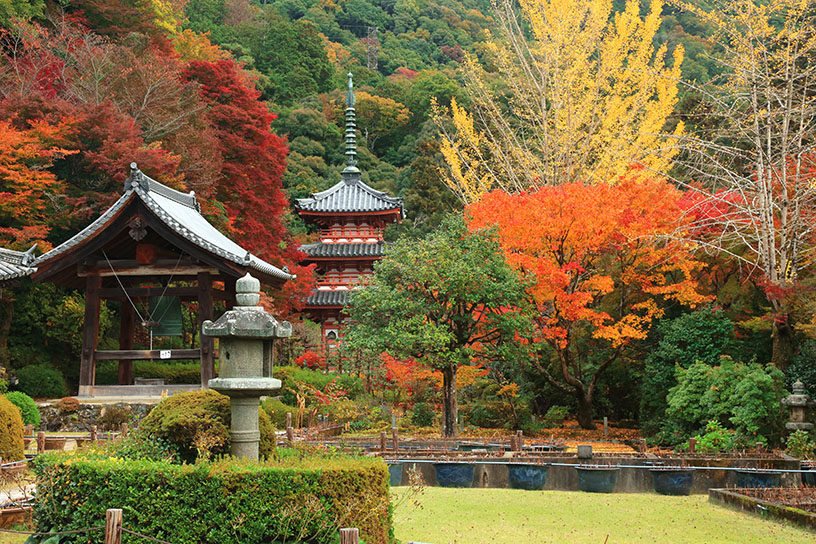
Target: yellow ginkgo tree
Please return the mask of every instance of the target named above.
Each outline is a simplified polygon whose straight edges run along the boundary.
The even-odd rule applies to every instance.
[[[472,106],[467,111],[454,101],[449,109],[435,107],[436,119],[443,132],[442,151],[449,168],[444,171],[445,182],[466,203],[475,202],[484,192],[498,188],[511,192],[568,182],[615,182],[636,163],[642,172],[665,172],[670,166],[676,139],[683,131],[683,124],[676,124],[667,136],[667,120],[677,101],[683,50],[677,46],[670,56],[665,45],[655,48],[655,36],[660,24],[661,1],[653,0],[646,15],[641,17],[639,1],[628,0],[624,10],[615,14],[611,0],[495,0],[494,12],[502,33],[490,39],[479,56],[467,55],[463,64],[464,79]]]

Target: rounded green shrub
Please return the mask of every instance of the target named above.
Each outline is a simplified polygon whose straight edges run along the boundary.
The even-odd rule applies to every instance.
[[[259,408],[259,428],[261,437],[259,447],[259,453],[262,458],[269,458],[275,455],[276,449],[276,438],[275,433],[276,429],[269,415],[263,410]]]
[[[229,453],[229,429],[230,411],[229,398],[212,390],[205,390],[175,394],[161,401],[140,423],[140,427],[145,433],[165,440],[177,447],[182,458],[189,461],[195,460],[201,453],[220,454]]]
[[[269,417],[273,425],[278,428],[284,428],[286,421],[286,413],[290,411],[293,415],[297,413],[297,408],[290,406],[275,398],[269,398],[262,403],[261,406],[263,410]]]
[[[20,391],[14,391],[6,393],[5,397],[20,410],[21,415],[24,425],[31,425],[35,427],[39,427],[41,419],[40,413],[36,402],[28,395]]]
[[[4,396],[0,396],[0,457],[4,461],[16,461],[24,458],[23,423],[22,417],[18,408],[8,399]]]
[[[208,458],[214,455],[227,454],[230,450],[230,431],[231,415],[229,397],[212,390],[203,390],[176,394],[160,402],[141,422],[139,427],[144,433],[167,442],[178,449],[180,457],[187,461],[194,461],[199,458]],[[260,455],[273,455],[275,446],[274,426],[266,413],[259,408],[259,425],[261,433]]]
[[[66,396],[66,387],[64,378],[60,371],[50,365],[44,364],[23,367],[16,371],[18,382],[16,388],[34,398],[60,398]]]

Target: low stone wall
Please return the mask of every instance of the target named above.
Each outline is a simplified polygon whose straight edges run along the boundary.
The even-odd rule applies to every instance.
[[[689,460],[686,464],[692,466],[723,467],[723,470],[695,470],[691,493],[706,494],[710,488],[736,487],[736,473],[732,470],[725,470],[726,467],[739,468],[754,468],[759,466],[763,468],[799,470],[799,461],[791,459],[724,459],[713,458]],[[475,467],[472,487],[509,488],[507,464],[497,460],[493,460],[489,463],[474,462]],[[624,493],[650,492],[654,491],[652,474],[648,468],[621,468],[617,478],[615,492]],[[547,472],[545,490],[579,491],[577,471],[571,466],[550,466]],[[402,485],[408,485],[408,470],[415,467],[421,474],[426,484],[430,486],[437,486],[436,475],[433,461],[405,461],[402,470]],[[646,460],[642,457],[603,457],[603,465],[644,465]],[[546,462],[576,465],[593,463],[590,460],[580,464],[574,456],[562,458],[550,458]],[[782,475],[782,486],[798,485],[800,479],[797,473],[787,473]]]
[[[62,411],[56,403],[39,404],[41,419],[41,430],[52,432],[58,431],[67,432],[89,432],[92,425],[96,425],[100,431],[106,426],[110,426],[112,430],[117,430],[120,426],[116,422],[122,423],[124,419],[130,426],[137,426],[139,421],[149,413],[155,405],[151,403],[130,403],[122,402],[110,404],[80,404],[76,411]]]
[[[799,509],[745,495],[736,490],[722,489],[709,489],[709,501],[736,508],[765,517],[788,521],[816,532],[816,515]]]

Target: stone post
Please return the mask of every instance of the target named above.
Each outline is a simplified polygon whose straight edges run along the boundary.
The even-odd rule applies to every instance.
[[[206,320],[202,325],[202,334],[220,338],[219,377],[209,380],[208,387],[230,397],[231,413],[231,453],[236,456],[258,460],[260,437],[258,415],[260,397],[280,388],[281,382],[272,377],[271,344],[275,339],[291,337],[292,328],[288,322],[277,322],[274,317],[258,305],[260,298],[260,282],[248,274],[236,282],[236,306],[214,322]]]

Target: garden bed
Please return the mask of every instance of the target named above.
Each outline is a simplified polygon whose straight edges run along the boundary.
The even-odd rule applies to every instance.
[[[791,488],[730,489],[709,489],[709,501],[720,503],[762,516],[777,520],[784,520],[816,532],[816,488],[808,487],[795,487]]]

